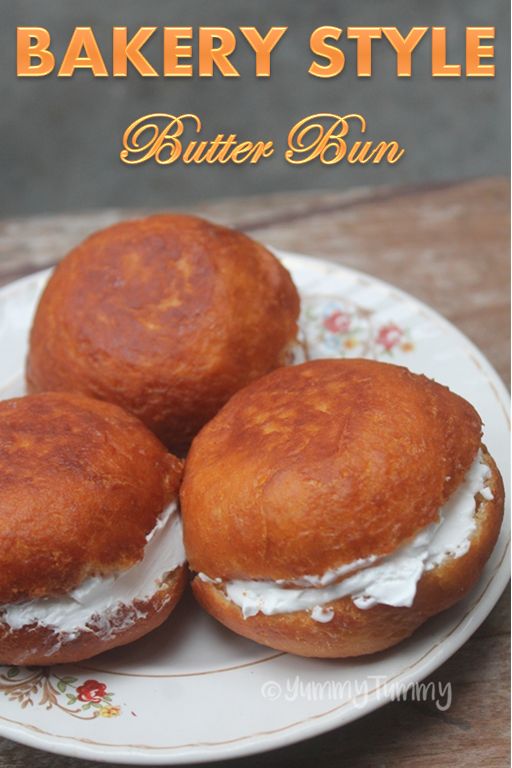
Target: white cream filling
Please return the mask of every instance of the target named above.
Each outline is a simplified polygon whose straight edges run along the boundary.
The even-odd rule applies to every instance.
[[[223,582],[200,573],[198,577],[204,581],[221,583],[228,599],[240,607],[245,618],[261,613],[268,615],[281,614],[304,610],[310,611],[312,620],[328,623],[333,617],[334,611],[324,605],[348,595],[359,609],[367,609],[379,604],[409,608],[413,603],[418,582],[425,571],[431,570],[448,557],[457,558],[466,554],[470,547],[471,537],[476,529],[476,494],[487,500],[493,499],[491,488],[485,486],[492,474],[480,451],[462,483],[440,510],[438,520],[420,531],[412,540],[389,555],[383,557],[371,556],[326,572],[322,575],[307,575],[294,580],[294,584],[302,588],[286,587],[284,580],[272,581],[235,580]]]
[[[123,619],[122,628],[129,626],[142,617],[141,611],[133,605],[134,601],[147,601],[157,592],[166,576],[185,562],[181,519],[177,507],[177,502],[173,501],[160,515],[155,526],[146,538],[143,559],[131,567],[110,576],[93,576],[88,578],[77,587],[64,595],[56,597],[41,598],[0,606],[0,620],[14,630],[35,624],[50,628],[62,637],[56,650],[62,643],[73,639],[82,631],[90,629],[89,624],[93,624],[95,633],[107,637],[122,627],[116,621],[116,614],[121,607],[131,608]]]

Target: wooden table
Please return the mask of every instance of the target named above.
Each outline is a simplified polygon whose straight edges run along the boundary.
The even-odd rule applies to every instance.
[[[434,186],[361,188],[347,192],[290,193],[203,203],[187,210],[242,229],[263,242],[292,251],[317,255],[367,272],[395,284],[437,309],[471,338],[482,349],[504,379],[509,382],[510,354],[509,191],[506,179],[485,179]],[[291,748],[228,763],[232,768],[289,765],[302,766],[319,765],[358,768],[432,768],[439,766],[502,768],[509,763],[509,660],[510,594],[506,593],[474,637],[431,678],[453,684],[452,708],[442,714],[431,703],[395,702],[354,723]],[[103,211],[0,221],[0,284],[55,263],[74,245],[94,230],[143,211]],[[0,768],[76,768],[96,764],[49,755],[0,739]]]

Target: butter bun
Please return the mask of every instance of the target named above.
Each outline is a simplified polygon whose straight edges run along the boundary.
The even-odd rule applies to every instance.
[[[187,580],[177,500],[183,462],[172,455],[140,421],[117,406],[72,393],[43,393],[0,402],[0,664],[50,664],[77,661],[139,638],[163,622],[177,603]]]
[[[320,360],[277,370],[238,393],[196,437],[187,460],[181,497],[186,553],[195,577],[191,587],[204,608],[233,631],[274,648],[306,656],[331,657],[357,656],[383,650],[406,638],[429,617],[455,604],[474,586],[497,540],[503,515],[504,495],[502,477],[482,441],[482,424],[473,406],[440,384],[398,366],[367,360]]]
[[[184,455],[194,435],[238,389],[281,365],[296,336],[300,298],[288,272],[267,249],[240,232],[188,215],[155,215],[141,220],[121,222],[91,236],[67,255],[53,273],[38,305],[31,332],[26,374],[29,392],[74,391],[116,403],[140,418],[173,452]]]

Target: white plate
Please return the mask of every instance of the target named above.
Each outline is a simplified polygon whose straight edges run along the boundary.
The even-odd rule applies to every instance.
[[[73,666],[48,669],[0,668],[0,734],[20,742],[58,753],[106,761],[142,764],[165,764],[202,761],[245,755],[297,742],[361,717],[434,670],[463,644],[490,612],[509,579],[509,519],[508,512],[499,541],[476,588],[461,604],[425,624],[412,638],[389,651],[360,661],[314,661],[278,653],[234,635],[199,610],[189,595],[162,628],[135,644]],[[312,356],[369,356],[406,365],[447,385],[474,404],[485,422],[485,440],[508,483],[509,453],[508,395],[501,381],[480,352],[450,324],[418,301],[379,281],[329,263],[300,256],[279,254],[293,275],[303,297],[303,329]],[[49,273],[43,271],[0,290],[0,398],[23,393],[22,373],[32,313]]]

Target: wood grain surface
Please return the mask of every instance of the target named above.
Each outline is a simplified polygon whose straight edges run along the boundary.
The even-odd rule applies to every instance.
[[[467,334],[480,347],[506,382],[510,382],[510,218],[509,185],[507,179],[481,179],[435,186],[360,188],[346,192],[294,193],[232,199],[198,205],[187,210],[244,230],[267,244],[287,250],[318,256],[370,273],[392,283],[431,305]],[[328,734],[282,750],[229,762],[231,768],[276,768],[281,765],[368,768],[434,768],[443,766],[501,768],[510,764],[510,594],[507,590],[487,620],[461,650],[429,679],[452,683],[453,699],[450,709],[442,713],[432,703],[394,702],[356,722]],[[0,285],[57,262],[71,247],[93,231],[121,219],[147,212],[112,209],[69,215],[0,220]],[[0,739],[0,768],[77,768],[98,763],[53,756]]]

